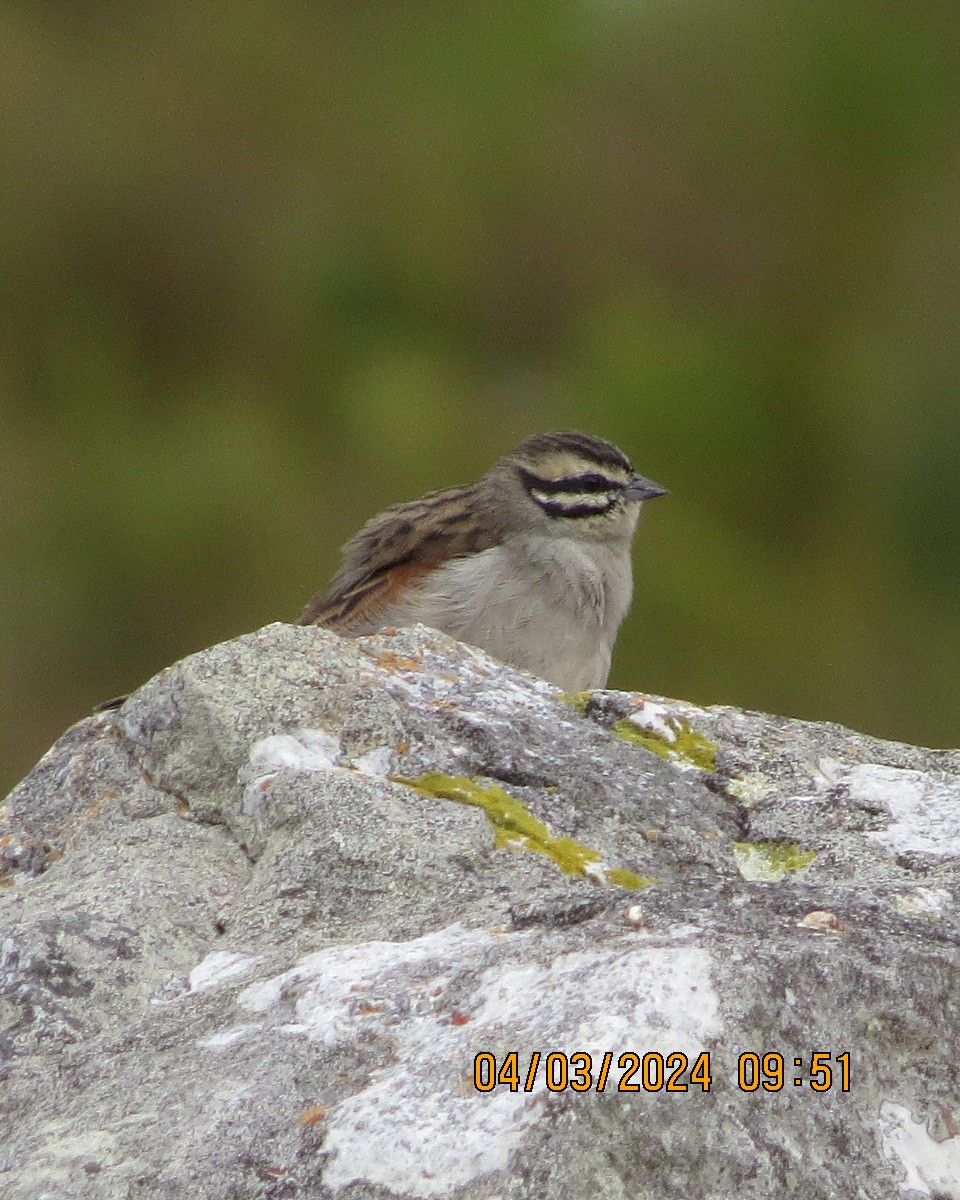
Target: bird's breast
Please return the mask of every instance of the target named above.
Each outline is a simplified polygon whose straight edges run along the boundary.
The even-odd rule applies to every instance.
[[[426,623],[572,692],[605,685],[614,641],[630,603],[632,583],[629,549],[612,551],[606,546],[567,545],[565,539],[520,539],[450,562],[426,575],[415,590],[389,613],[390,624]]]

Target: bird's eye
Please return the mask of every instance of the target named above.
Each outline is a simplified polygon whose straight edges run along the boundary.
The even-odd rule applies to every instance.
[[[620,486],[617,482],[601,474],[591,472],[567,478],[563,482],[563,490],[572,493],[600,493],[615,490]]]

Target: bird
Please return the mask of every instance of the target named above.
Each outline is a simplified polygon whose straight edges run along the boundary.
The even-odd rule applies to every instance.
[[[616,637],[632,600],[632,541],[644,501],[667,494],[667,489],[637,473],[625,453],[609,441],[580,431],[533,435],[501,458],[475,483],[433,491],[419,499],[394,505],[371,519],[343,548],[343,563],[328,586],[306,604],[298,623],[322,627],[348,637],[372,634],[384,627],[420,624],[435,628],[572,693],[605,687]]]

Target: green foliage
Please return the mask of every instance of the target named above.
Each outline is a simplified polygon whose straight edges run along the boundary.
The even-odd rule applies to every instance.
[[[955,125],[960,86],[960,8],[811,0],[801,5],[508,3],[335,6],[259,0],[54,6],[19,0],[0,10],[4,103],[0,126],[0,509],[0,742],[4,784],[13,784],[65,724],[192,649],[276,618],[291,617],[335,567],[337,546],[381,506],[475,476],[526,433],[579,426],[616,440],[673,494],[647,511],[638,542],[636,606],[617,647],[612,685],[842,721],[871,732],[937,744],[956,744],[960,691],[960,493],[954,482],[960,439]]]

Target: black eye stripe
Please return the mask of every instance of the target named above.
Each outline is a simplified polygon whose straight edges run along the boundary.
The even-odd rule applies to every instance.
[[[622,482],[597,473],[590,472],[555,480],[542,479],[530,471],[521,468],[521,474],[525,484],[530,491],[536,490],[547,495],[568,494],[597,494],[622,490],[626,485]]]
[[[623,484],[606,476],[596,473],[586,473],[577,476],[569,477],[561,482],[564,486],[563,490],[573,493],[599,493],[622,489]]]
[[[601,515],[609,512],[615,502],[612,496],[604,504],[600,505],[569,503],[559,500],[542,500],[534,497],[535,502],[551,517],[560,518],[581,518]]]

